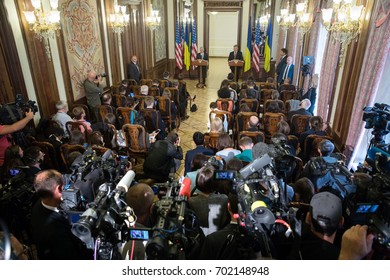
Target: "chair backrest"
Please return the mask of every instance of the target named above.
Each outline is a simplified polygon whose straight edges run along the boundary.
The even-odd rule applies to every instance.
[[[259,131],[241,131],[238,133],[237,144],[238,145],[239,138],[240,139],[245,136],[250,137],[252,140],[254,145],[255,144],[259,142],[265,142],[265,136],[263,132]]]
[[[280,87],[280,91],[286,90],[290,90],[295,91],[296,89],[295,85],[286,84],[282,84]]]
[[[312,116],[308,115],[302,115],[296,114],[292,116],[290,122],[291,134],[298,136],[309,128],[309,121]]]
[[[264,104],[267,100],[272,99],[272,94],[274,90],[272,89],[262,89],[260,93],[260,99],[263,103]]]
[[[85,150],[84,146],[80,145],[78,145],[64,144],[60,146],[60,152],[63,163],[67,170],[67,172],[71,172],[70,167],[72,163],[69,163],[69,154],[76,151],[82,153],[80,154],[84,154]]]
[[[227,130],[232,129],[232,115],[230,112],[226,111],[216,110],[211,110],[209,114],[209,122],[211,125],[213,118],[217,117],[221,119],[223,123],[224,128],[225,126],[225,120],[227,124]],[[227,132],[229,131],[224,131]]]
[[[88,138],[88,128],[84,123],[76,121],[70,121],[66,122],[66,128],[68,132],[69,135],[71,135],[71,132],[74,131],[79,131],[83,133],[85,142],[87,142]],[[82,131],[81,127],[84,127],[84,131]]]
[[[265,89],[276,89],[276,84],[274,83],[260,82],[259,84],[259,88],[260,90]]]
[[[152,79],[141,79],[140,81],[140,85],[147,85],[149,88],[149,90],[152,85]]]
[[[132,124],[125,124],[122,128],[123,135],[126,143],[126,147],[132,152],[137,153],[143,153],[147,152],[147,145],[146,132],[144,127],[140,125]]]
[[[106,115],[109,113],[111,113],[115,115],[116,113],[114,107],[109,105],[101,105],[98,107],[100,119],[103,122],[105,122]]]
[[[278,131],[277,125],[281,120],[285,120],[287,119],[285,115],[281,113],[270,113],[268,112],[263,115],[263,125],[264,133],[266,137],[267,141]]]
[[[240,112],[236,115],[235,124],[235,132],[238,133],[239,131],[243,131],[248,130],[249,127],[248,123],[251,116],[257,116],[257,113],[253,112]]]
[[[103,156],[106,151],[110,150],[110,148],[106,147],[99,147],[93,146],[92,149],[93,150],[95,151],[97,156]]]
[[[134,85],[130,88],[132,88],[132,93],[133,91],[134,95],[140,95],[140,91],[141,87],[140,85]]]
[[[151,95],[156,98],[160,96],[160,88],[156,87],[149,87],[149,95]]]
[[[126,103],[127,97],[123,95],[117,94],[113,94],[113,100],[115,107],[122,107],[126,106]]]
[[[283,101],[281,100],[274,100],[268,99],[270,100],[266,100],[263,107],[263,113],[264,115],[267,111],[267,110],[271,104],[276,104],[280,111],[284,113],[285,111],[285,105]]]
[[[328,136],[322,136],[314,134],[310,135],[308,135],[305,139],[303,150],[303,159],[304,161],[308,161],[311,157],[316,157],[320,156],[318,150],[319,143],[323,140],[329,140],[333,143],[334,143],[334,139],[332,137]]]
[[[116,127],[112,124],[105,124],[107,125],[107,129],[101,130],[100,131],[103,137],[104,142],[106,147],[113,150],[117,149],[117,132]]]
[[[170,90],[171,94],[171,101],[172,99],[175,103],[179,111],[180,106],[179,91],[177,88],[173,87],[166,87]]]
[[[205,140],[204,145],[208,148],[210,148],[217,152],[218,149],[218,141],[221,134],[222,133],[216,132],[210,132],[205,134]]]
[[[280,93],[280,99],[284,101],[282,102],[286,102],[287,100],[294,99],[299,99],[299,92],[294,90],[282,90]]]
[[[136,111],[128,107],[118,107],[116,110],[117,116],[120,126],[122,126],[125,124],[130,124],[131,122],[131,114],[134,114],[134,118],[136,114]]]
[[[164,88],[169,86],[169,82],[167,80],[163,79],[161,80],[159,80],[159,85],[161,89],[165,89]]]
[[[51,143],[47,142],[34,141],[32,144],[34,146],[38,146],[43,153],[45,154],[43,162],[43,168],[46,169],[54,169],[59,170],[61,169],[61,165],[60,165],[58,160],[56,151],[54,147]]]
[[[70,109],[70,113],[72,117],[74,117],[72,113],[73,109],[76,107],[82,107],[84,109],[85,113],[86,114],[85,119],[89,121],[91,120],[91,116],[90,114],[89,107],[87,105],[83,104],[73,104],[71,108]]]
[[[128,79],[129,83],[129,86],[137,85],[137,81],[134,79]]]
[[[143,115],[145,122],[145,128],[148,133],[150,133],[158,129],[162,129],[159,126],[159,115],[156,109],[141,109],[139,113]]]
[[[229,98],[220,98],[216,100],[217,106],[217,108],[220,110],[227,111],[231,113],[232,113],[234,105],[233,100]]]
[[[158,103],[158,109],[160,112],[161,116],[163,120],[171,120],[171,101],[169,98],[165,97],[160,97],[157,99]]]
[[[248,105],[252,112],[254,112],[258,113],[259,111],[259,101],[258,99],[250,98],[242,98],[239,102],[239,107],[241,107],[241,104],[246,103]]]

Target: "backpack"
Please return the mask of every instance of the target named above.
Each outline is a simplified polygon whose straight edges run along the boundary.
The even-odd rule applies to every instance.
[[[190,106],[190,111],[192,112],[196,112],[197,110],[198,109],[196,104],[192,104],[191,108]]]
[[[344,200],[349,194],[356,192],[356,186],[353,181],[351,177],[352,175],[343,164],[337,162],[335,163],[327,163],[321,156],[316,158],[312,159],[311,166],[312,174],[314,178],[312,181],[317,191],[326,186],[331,188],[335,190],[340,193],[340,197]]]
[[[247,234],[241,233],[239,229],[236,229],[226,237],[223,247],[219,250],[217,259],[222,260],[247,260],[256,258],[256,254],[253,248],[253,244],[251,244],[250,237],[247,236]]]

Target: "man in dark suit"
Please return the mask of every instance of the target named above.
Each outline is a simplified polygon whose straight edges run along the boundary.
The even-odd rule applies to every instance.
[[[196,148],[191,150],[187,151],[185,158],[185,168],[184,175],[191,171],[191,163],[193,159],[196,154],[201,154],[210,155],[210,156],[214,154],[213,150],[208,148],[204,147],[204,134],[198,131],[193,134],[193,140],[196,145]]]
[[[237,60],[243,61],[243,56],[241,51],[239,51],[238,46],[239,45],[234,45],[234,49],[229,55],[228,61]],[[234,67],[230,67],[232,73],[234,73],[235,69],[236,68],[237,74],[236,72],[235,81],[237,82],[239,78],[240,74],[240,71],[242,67]]]
[[[60,173],[55,170],[46,170],[37,174],[34,187],[40,199],[33,207],[31,220],[33,236],[34,241],[37,247],[39,260],[67,260],[92,259],[93,252],[87,249],[83,243],[71,232],[71,226],[67,219],[61,213],[59,209],[62,199],[62,192],[64,184]]]
[[[281,79],[281,83],[287,84],[292,84],[293,77],[294,71],[294,64],[292,64],[292,60],[293,60],[291,56],[288,56],[287,58],[287,62],[282,72]],[[288,83],[287,82],[288,80]]]
[[[197,54],[196,59],[200,60],[204,60],[208,61],[209,59],[209,57],[207,53],[205,52],[203,47],[200,47],[200,52]],[[202,71],[202,79],[201,83],[204,85],[205,85],[205,81],[207,76],[207,66],[203,66],[198,68],[199,78],[201,72],[199,71]]]
[[[133,79],[138,83],[136,84],[140,84],[140,81],[142,77],[140,67],[139,67],[137,58],[135,55],[131,58],[131,62],[127,64],[127,75],[128,79]]]
[[[282,76],[284,68],[287,63],[287,57],[288,51],[286,48],[282,48],[280,52],[281,59],[280,60],[276,67],[277,83],[280,84],[282,83]]]

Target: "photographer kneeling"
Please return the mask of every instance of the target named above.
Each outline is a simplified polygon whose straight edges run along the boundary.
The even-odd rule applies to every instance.
[[[11,136],[10,134],[18,131],[23,129],[34,116],[34,114],[30,109],[27,113],[26,111],[26,116],[22,119],[16,122],[11,125],[0,125],[0,166],[2,166],[4,162],[4,157],[5,151],[11,144],[10,140]]]

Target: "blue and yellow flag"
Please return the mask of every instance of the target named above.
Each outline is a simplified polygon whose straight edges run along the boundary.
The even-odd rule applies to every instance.
[[[264,68],[266,72],[269,72],[270,70],[271,53],[272,47],[272,17],[270,17],[268,24],[265,42],[264,55],[264,60],[265,58],[264,64]]]
[[[249,19],[248,28],[247,46],[248,47],[246,47],[244,59],[245,64],[244,65],[244,72],[246,72],[251,69],[251,54],[252,50],[251,45],[251,37],[252,33],[251,22],[251,18]]]
[[[190,35],[189,37],[189,32],[188,27],[189,29],[189,23],[188,26],[186,22],[185,21],[184,26],[185,39],[184,42],[184,64],[187,71],[190,69],[191,61],[190,53],[190,49],[189,45],[190,45],[189,41]]]

